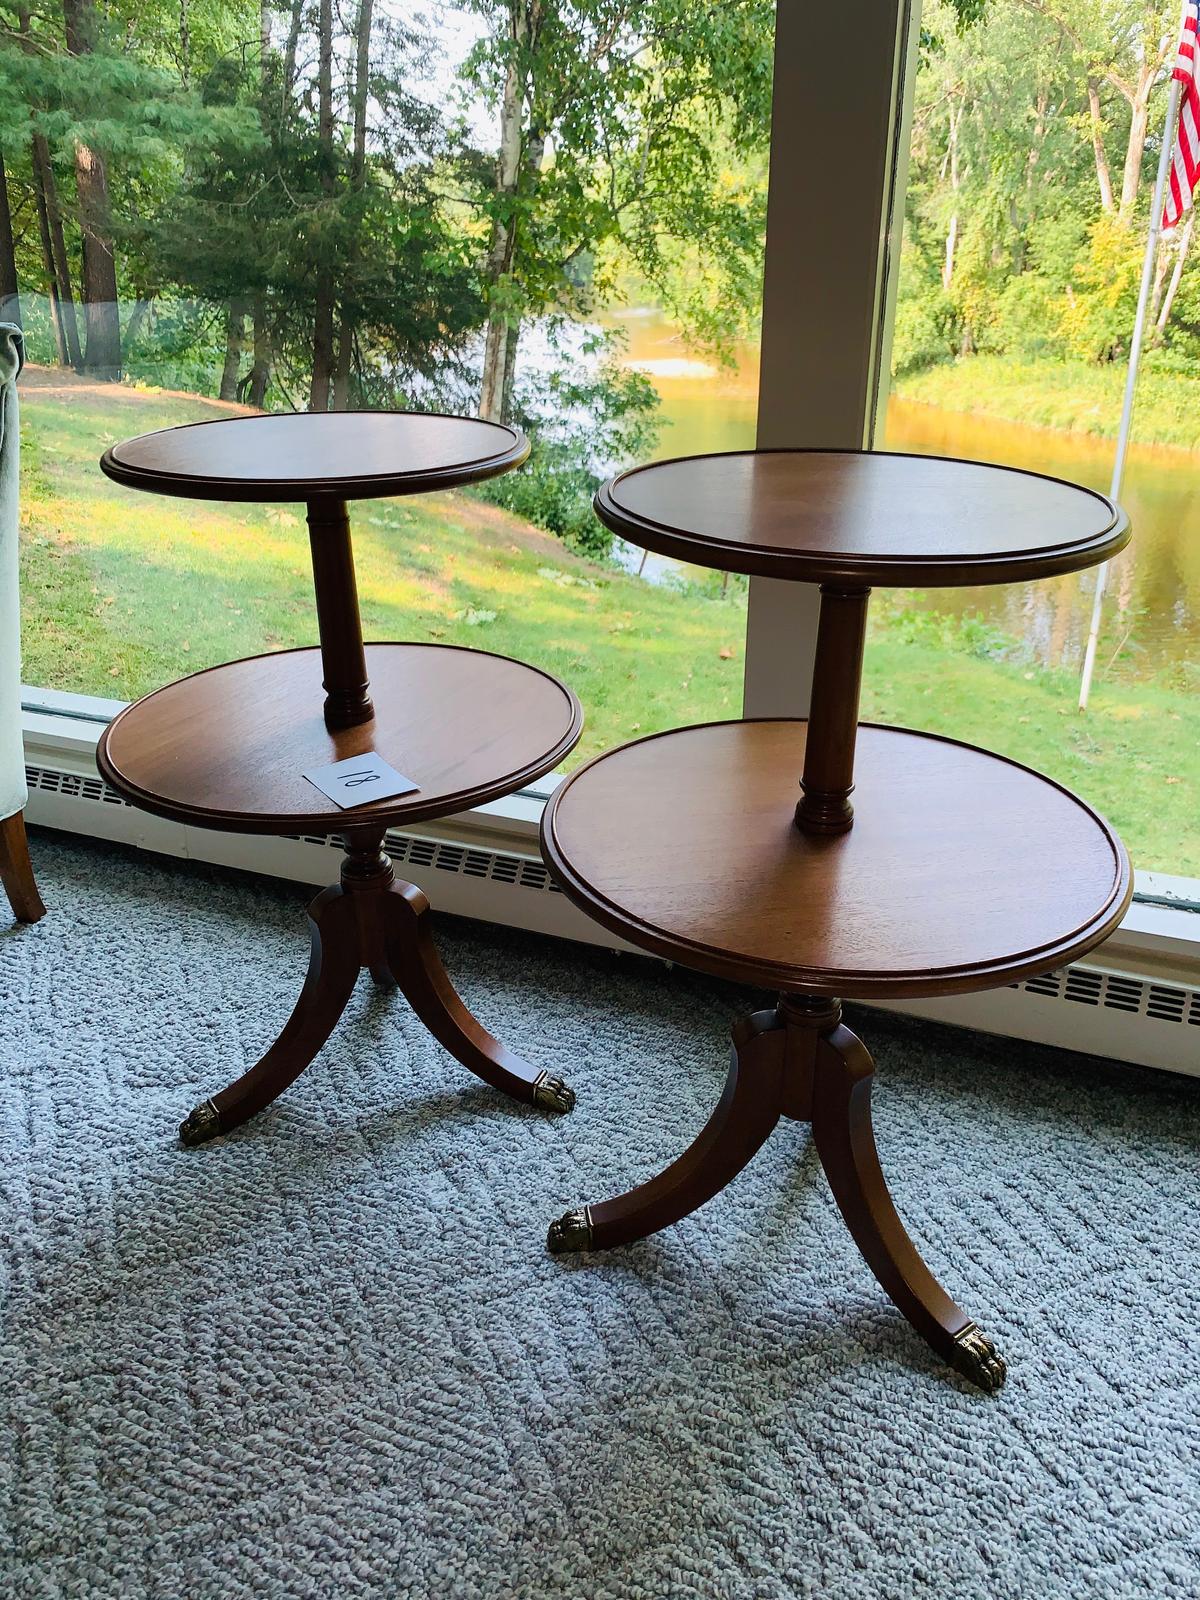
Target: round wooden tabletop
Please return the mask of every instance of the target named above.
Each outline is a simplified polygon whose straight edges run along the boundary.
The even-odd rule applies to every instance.
[[[340,833],[356,823],[404,824],[439,817],[507,795],[550,770],[575,746],[582,730],[582,711],[574,695],[551,675],[506,657],[449,645],[376,643],[365,650],[376,714],[372,721],[330,732],[323,720],[322,656],[315,647],[257,656],[200,672],[150,694],[119,713],[102,735],[96,759],[102,777],[138,807],[183,823],[250,833]],[[420,787],[418,792],[344,810],[303,777],[304,772],[373,751]]]
[[[1127,544],[1131,531],[1125,513],[1103,495],[1064,481],[1016,469],[945,458],[875,452],[780,450],[716,454],[658,462],[623,473],[602,486],[595,498],[595,511],[606,526],[638,546],[701,566],[803,581],[843,581],[859,584],[951,586],[1011,582],[1075,570],[1107,560]]]
[[[991,988],[1050,970],[1084,954],[1116,927],[1132,895],[1132,874],[1124,848],[1103,819],[1067,790],[1015,762],[933,735],[863,723],[858,733],[854,827],[842,835],[801,834],[793,822],[807,726],[803,721],[761,720],[691,727],[643,739],[597,758],[560,785],[543,814],[543,849],[566,894],[601,925],[649,951],[707,972],[769,988],[845,997],[922,996]]]
[[[114,445],[101,458],[102,471],[122,485],[164,494],[227,501],[294,502],[332,496],[340,499],[402,496],[479,481],[518,467],[529,455],[529,441],[516,429],[467,417],[401,412],[334,412],[254,415],[196,423],[142,435]]]

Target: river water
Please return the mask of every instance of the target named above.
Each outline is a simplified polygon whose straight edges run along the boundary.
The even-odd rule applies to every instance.
[[[1187,662],[1200,671],[1200,454],[1134,445],[1131,449],[1122,499],[1133,525],[1134,540],[1111,567],[1100,665],[1115,675],[1183,682]],[[668,322],[655,312],[629,312],[619,319],[627,335],[626,361],[648,373],[660,395],[665,423],[656,453],[660,457],[753,447],[757,397],[757,350],[746,348],[731,371],[691,355]],[[888,410],[883,448],[997,462],[1061,476],[1107,493],[1112,469],[1113,443],[892,400]],[[1092,606],[1094,571],[1019,585],[936,591],[914,602],[954,613],[976,613],[1024,643],[1033,658],[1046,665],[1078,666]]]

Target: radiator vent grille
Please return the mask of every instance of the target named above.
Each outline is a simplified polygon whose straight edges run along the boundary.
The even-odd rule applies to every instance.
[[[540,860],[511,853],[483,850],[391,830],[385,837],[385,849],[395,864],[417,868],[427,868],[553,894],[561,893]],[[41,767],[25,767],[29,789],[75,800],[127,807],[129,803],[98,776],[83,776]],[[339,840],[326,836],[283,835],[290,840],[342,853]]]
[[[1049,998],[1145,1016],[1158,1021],[1200,1026],[1200,989],[1151,982],[1087,967],[1072,966],[1011,985],[1015,989]]]
[[[1148,1017],[1156,1021],[1200,1027],[1200,989],[1152,982],[1084,966],[1071,966],[1010,985],[1014,989],[1052,999]],[[397,865],[427,868],[553,894],[561,893],[540,860],[515,854],[483,850],[400,832],[388,832],[384,848]],[[47,768],[26,766],[29,789],[86,802],[128,807],[128,803],[97,776],[83,776]],[[286,837],[340,853],[340,842],[327,836],[296,836]]]
[[[25,773],[29,788],[70,798],[121,806],[129,804],[98,776],[83,776],[76,774],[26,766]]]

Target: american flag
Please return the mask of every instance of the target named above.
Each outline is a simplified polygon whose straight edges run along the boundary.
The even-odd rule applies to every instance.
[[[1169,193],[1164,206],[1162,228],[1166,231],[1179,223],[1200,179],[1200,89],[1197,82],[1197,43],[1199,2],[1195,0],[1187,0],[1184,10],[1183,25],[1173,76],[1181,85],[1179,125],[1169,180]]]

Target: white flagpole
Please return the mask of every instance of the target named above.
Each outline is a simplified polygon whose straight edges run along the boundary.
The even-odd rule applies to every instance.
[[[1116,502],[1120,497],[1129,442],[1137,379],[1147,311],[1160,235],[1167,177],[1173,155],[1178,127],[1182,84],[1173,77],[1151,212],[1151,224],[1144,258],[1140,290],[1129,358],[1123,408],[1118,435],[1110,496]],[[1080,711],[1086,710],[1092,681],[1108,568],[1107,561],[1098,569],[1093,605],[1080,686],[1078,705]]]

